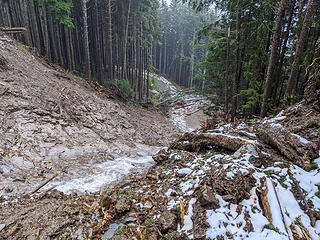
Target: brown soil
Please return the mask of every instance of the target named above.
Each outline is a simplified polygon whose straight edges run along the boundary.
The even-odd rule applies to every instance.
[[[76,168],[85,164],[90,165],[110,160],[117,156],[124,156],[136,151],[143,151],[150,146],[165,146],[180,132],[167,117],[156,111],[149,111],[139,106],[127,105],[120,101],[109,98],[110,94],[97,92],[83,79],[64,72],[58,66],[54,69],[43,60],[32,55],[24,47],[13,42],[3,42],[0,46],[0,66],[7,71],[0,71],[0,191],[5,189],[14,181],[18,179],[26,186],[50,176],[54,173]],[[8,192],[16,193],[26,189],[19,189],[19,186],[9,187]]]
[[[6,60],[1,54],[0,57],[0,72],[2,72],[8,70],[8,65]]]

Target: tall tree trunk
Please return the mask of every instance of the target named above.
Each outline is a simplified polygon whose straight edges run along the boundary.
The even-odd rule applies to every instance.
[[[135,100],[139,99],[138,98],[138,70],[137,66],[138,52],[138,48],[137,31],[136,22],[134,19],[133,24],[134,22],[133,27],[133,84],[135,92]]]
[[[193,80],[194,70],[194,66],[195,50],[195,36],[196,32],[194,31],[193,35],[192,50],[191,56],[190,71],[190,75],[189,88],[191,89],[193,86]]]
[[[26,44],[30,46],[32,45],[31,40],[31,30],[29,24],[29,15],[28,6],[28,2],[27,0],[23,0],[22,3],[22,13],[23,17],[24,25],[27,29],[27,31],[25,31],[25,38]]]
[[[50,39],[53,56],[51,58],[56,64],[59,60],[58,52],[57,47],[56,34],[54,30],[54,23],[52,17],[52,15],[51,11],[49,11],[48,16],[48,21],[49,39]]]
[[[240,60],[240,23],[240,10],[239,8],[240,0],[238,0],[237,3],[236,23],[236,71],[233,82],[232,94],[232,98],[231,117],[233,121],[236,115],[238,100],[237,93],[238,95],[240,80],[241,67]]]
[[[226,38],[227,42],[226,61],[226,70],[224,80],[224,92],[225,110],[226,117],[229,111],[228,93],[229,83],[228,79],[229,79],[229,46],[230,31],[230,27],[228,28],[227,39]]]
[[[273,34],[272,47],[269,62],[264,91],[263,100],[260,115],[261,117],[265,117],[267,113],[268,109],[268,103],[270,98],[271,90],[273,83],[273,79],[274,70],[275,70],[278,57],[278,50],[280,46],[280,42],[281,30],[283,23],[283,18],[285,10],[285,8],[287,5],[287,0],[281,0],[280,4],[277,11],[277,15],[276,22],[274,27]]]
[[[112,15],[111,0],[107,0],[108,16],[108,25],[107,23],[108,29],[108,35],[107,33],[108,38],[109,50],[108,56],[109,60],[109,75],[110,81],[113,81],[113,52],[112,35]]]
[[[57,41],[58,45],[57,50],[58,48],[59,63],[63,66],[65,66],[65,62],[63,54],[63,50],[62,49],[63,47],[61,43],[62,36],[61,31],[60,25],[55,25],[55,34]]]
[[[90,56],[89,45],[88,32],[87,13],[86,0],[81,0],[83,26],[84,44],[85,58],[86,70],[87,76],[89,81],[91,81],[91,69]]]
[[[280,104],[278,103],[277,102],[277,94],[279,86],[281,89],[282,87],[282,83],[284,79],[283,80],[282,74],[282,70],[285,57],[285,52],[286,54],[288,40],[293,18],[296,2],[296,0],[294,0],[292,3],[291,10],[287,25],[287,28],[284,34],[281,52],[280,57],[280,59],[276,75],[276,78],[273,91],[272,94],[272,100],[274,104]]]
[[[304,19],[302,28],[296,47],[296,54],[294,58],[294,62],[293,62],[289,80],[288,79],[288,83],[285,94],[285,102],[286,102],[290,104],[291,103],[290,96],[294,95],[295,93],[298,78],[299,70],[299,65],[300,65],[303,54],[305,42],[307,39],[308,31],[310,27],[312,19],[313,14],[316,8],[316,4],[315,0],[309,0],[308,3],[305,16]]]
[[[73,70],[72,67],[72,60],[71,49],[71,45],[69,35],[69,30],[67,26],[65,25],[63,25],[64,34],[65,38],[65,43],[64,43],[66,47],[67,53],[67,65],[68,63],[67,67],[69,70]]]
[[[31,14],[30,14],[32,22],[31,24],[32,28],[32,32],[33,46],[37,48],[40,52],[41,47],[39,35],[39,30],[37,22],[37,20],[36,16],[37,16],[35,12],[35,7],[34,0],[30,0],[30,8]]]
[[[204,78],[202,80],[201,85],[201,89],[203,92],[205,85],[206,70],[208,69],[204,68],[203,73]],[[207,57],[209,53],[207,49],[205,51],[205,57],[207,60]]]
[[[163,63],[164,67],[163,71],[166,76],[167,72],[167,50],[166,37],[164,40],[164,65]]]
[[[150,65],[150,58],[152,61],[152,56],[149,55],[152,54],[152,47],[147,47],[146,58],[147,64],[146,62],[147,75],[146,90],[146,96],[147,94],[146,98],[148,101],[149,97],[149,93],[150,77],[150,73],[149,69]]]
[[[158,67],[159,71],[159,74],[162,74],[162,60],[163,62],[162,55],[162,48],[160,45],[159,50],[159,63]]]
[[[50,41],[49,38],[48,24],[47,13],[47,7],[45,3],[42,3],[41,5],[42,9],[43,19],[43,32],[44,44],[46,55],[48,58],[49,60],[51,57],[51,51],[49,41]]]
[[[181,86],[182,84],[181,75],[182,71],[183,57],[184,53],[183,52],[184,47],[183,40],[183,38],[184,40],[183,35],[181,35],[181,40],[180,38],[181,44],[180,55],[179,64],[179,68],[178,81]]]
[[[128,0],[128,6],[127,17],[126,21],[125,32],[123,48],[123,77],[126,81],[127,77],[127,47],[128,37],[129,23],[129,19],[131,8],[131,0]]]
[[[94,18],[95,26],[94,30],[95,42],[94,40],[95,46],[95,73],[97,77],[96,77],[101,85],[105,82],[104,81],[102,74],[103,65],[102,64],[102,52],[101,45],[100,28],[99,15],[99,11],[98,0],[95,0],[94,3],[95,14]]]

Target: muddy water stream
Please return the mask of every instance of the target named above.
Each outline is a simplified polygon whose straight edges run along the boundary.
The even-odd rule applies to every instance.
[[[88,192],[95,192],[100,190],[106,187],[111,187],[118,183],[122,180],[127,176],[133,173],[141,172],[155,164],[151,156],[161,149],[160,147],[155,147],[145,146],[145,151],[138,150],[136,153],[135,150],[126,156],[117,157],[113,160],[108,161],[92,165],[86,165],[77,170],[75,174],[68,174],[58,180],[60,181],[53,181],[44,188],[49,188],[56,185],[55,189],[68,194],[75,192],[81,193]]]
[[[131,149],[123,155],[116,156],[113,160],[103,162],[94,164],[86,164],[73,170],[75,171],[69,169],[68,174],[62,175],[59,179],[48,184],[45,188],[49,188],[56,185],[55,190],[56,189],[67,194],[74,192],[82,193],[87,192],[95,192],[108,187],[111,187],[118,183],[133,173],[142,172],[151,167],[154,163],[152,156],[166,146],[156,146],[140,145],[139,148]],[[205,117],[204,113],[200,108],[204,101],[202,97],[195,95],[186,95],[183,99],[186,108],[182,107],[172,108],[169,112],[170,119],[174,122],[175,125],[183,131],[192,131],[200,127]]]
[[[56,185],[56,189],[65,193],[80,192],[95,192],[107,187],[111,187],[124,179],[132,173],[142,172],[151,167],[154,163],[152,156],[166,146],[155,146],[139,145],[139,148],[127,149],[127,153],[117,156],[111,161],[107,161],[91,165],[87,165],[81,166],[81,169],[77,169],[74,174],[70,174],[70,169],[67,175],[54,182],[47,185],[46,188]],[[177,106],[173,106],[169,111],[169,116],[175,125],[183,131],[192,131],[201,127],[201,123],[205,120],[205,115],[201,109],[201,106],[207,103],[203,97],[195,94],[187,94],[177,100],[183,103]],[[157,78],[160,94],[166,91],[169,91],[171,96],[177,93],[178,89],[163,77],[159,77]]]
[[[10,159],[2,159],[3,163],[2,170],[5,175],[0,175],[0,196],[14,196],[29,193],[37,186],[55,173],[59,175],[43,187],[43,189],[54,188],[67,194],[73,193],[96,192],[106,188],[111,187],[120,182],[133,173],[142,172],[151,167],[154,163],[152,156],[165,146],[150,146],[142,143],[132,142],[128,140],[126,143],[116,139],[111,143],[95,139],[91,137],[93,139],[88,139],[87,144],[73,146],[64,142],[54,141],[35,146],[40,149],[46,147],[47,152],[43,152],[43,157],[33,157],[28,160],[18,155],[14,156]],[[193,94],[186,94],[176,99],[180,104],[173,104],[168,112],[171,120],[181,131],[192,131],[198,128],[206,117],[200,107],[207,102],[200,96]],[[158,95],[167,92],[172,96],[178,95],[179,90],[163,77],[158,77]],[[37,122],[29,122],[21,124],[22,132],[27,132],[30,139],[37,139],[37,135],[33,132],[39,132]],[[57,133],[61,135],[64,131],[55,125],[52,125],[50,129],[54,137]],[[88,132],[71,128],[73,133],[77,132],[81,138],[88,136]],[[65,136],[61,141],[71,136]],[[75,142],[78,137],[72,137]]]

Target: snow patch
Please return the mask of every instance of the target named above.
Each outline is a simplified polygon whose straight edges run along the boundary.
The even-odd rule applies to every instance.
[[[309,144],[310,142],[310,141],[296,134],[291,133],[291,135],[299,139],[300,142],[304,144]]]
[[[184,232],[188,234],[193,228],[193,223],[192,219],[193,213],[193,205],[196,201],[196,198],[192,198],[189,202],[188,207],[188,213],[184,218],[184,224],[182,230],[181,228],[181,232]],[[193,234],[191,234],[187,236],[191,239],[193,239]]]
[[[179,174],[184,174],[188,175],[193,171],[189,168],[184,168],[180,169],[176,172]]]

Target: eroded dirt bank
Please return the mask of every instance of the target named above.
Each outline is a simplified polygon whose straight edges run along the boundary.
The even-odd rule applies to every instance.
[[[157,150],[159,146],[165,146],[176,136],[179,130],[172,122],[163,115],[155,111],[148,111],[140,107],[129,106],[119,101],[109,99],[106,94],[100,94],[90,88],[84,80],[46,66],[33,56],[21,46],[19,47],[4,36],[0,36],[4,39],[0,44],[1,67],[0,73],[0,190],[2,194],[11,195],[16,193],[27,192],[37,183],[55,173],[59,173],[55,180],[66,181],[77,177],[101,173],[101,164],[108,162],[112,165],[111,161],[121,158],[127,168],[118,170],[127,174],[128,169],[139,168],[139,161],[148,163],[153,160],[149,156]],[[137,165],[126,161],[126,157],[136,158]]]

